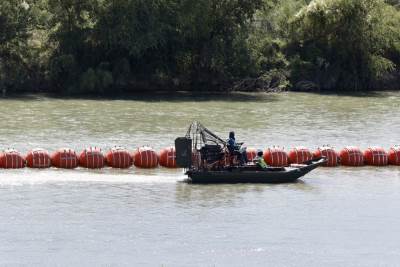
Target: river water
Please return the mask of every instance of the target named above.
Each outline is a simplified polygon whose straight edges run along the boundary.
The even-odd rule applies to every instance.
[[[179,182],[185,178],[181,170],[154,169],[142,170],[134,168],[127,170],[29,170],[0,170],[0,265],[59,266],[83,265],[112,266],[397,266],[400,261],[400,167],[320,168],[307,175],[299,183],[276,185],[191,185]],[[37,96],[0,100],[0,148],[14,147],[24,153],[31,148],[42,147],[52,151],[61,147],[70,147],[79,151],[88,146],[98,146],[105,150],[117,144],[132,149],[142,145],[150,145],[157,149],[171,145],[176,137],[184,135],[191,121],[198,120],[225,139],[229,130],[235,130],[238,141],[244,141],[248,147],[263,148],[274,145],[289,148],[300,144],[314,149],[319,145],[330,144],[339,150],[346,145],[357,145],[364,149],[374,144],[387,148],[400,142],[400,94],[388,92],[365,95],[343,96],[294,93],[272,94],[236,94],[229,96],[176,96],[136,97],[132,99],[95,100],[55,99]]]

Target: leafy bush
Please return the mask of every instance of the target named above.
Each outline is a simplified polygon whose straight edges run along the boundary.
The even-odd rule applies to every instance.
[[[293,79],[295,83],[303,78],[317,83],[323,89],[361,90],[372,89],[374,82],[395,69],[397,64],[387,55],[394,41],[392,37],[399,38],[400,28],[394,29],[387,26],[392,22],[385,16],[396,11],[380,0],[366,0],[362,1],[354,0],[314,0],[296,14],[292,23],[293,38],[291,42],[295,47],[298,57],[294,57],[293,64]]]

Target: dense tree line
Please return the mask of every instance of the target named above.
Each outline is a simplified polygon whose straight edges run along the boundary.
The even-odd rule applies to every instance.
[[[159,90],[298,90],[349,90],[400,89],[400,0],[288,0],[284,1],[276,0],[1,0],[0,5],[0,88],[15,92],[42,91],[73,94],[78,93],[104,94],[108,93]]]

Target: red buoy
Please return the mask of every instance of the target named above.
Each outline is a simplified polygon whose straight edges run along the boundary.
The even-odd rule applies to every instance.
[[[158,154],[158,157],[160,165],[164,167],[171,168],[176,168],[176,152],[174,147],[170,147],[162,149],[161,149]]]
[[[363,166],[364,164],[364,158],[363,154],[359,148],[357,147],[352,146],[348,146],[341,150],[340,155],[340,160],[342,165],[347,166]]]
[[[0,168],[11,169],[24,168],[25,166],[25,160],[16,149],[8,149],[1,153],[0,154]]]
[[[158,166],[158,158],[156,153],[152,148],[148,147],[144,146],[146,147],[141,147],[136,150],[133,154],[134,164],[136,167],[143,168],[154,168]]]
[[[51,167],[51,158],[48,151],[43,149],[37,148],[39,149],[34,149],[28,152],[26,156],[26,161],[27,167],[32,168],[47,168]]]
[[[334,167],[338,166],[339,161],[339,157],[337,152],[331,147],[327,146],[321,146],[323,147],[319,147],[313,154],[313,157],[316,158],[326,157],[327,161],[327,162],[323,164],[323,166],[330,167]]]
[[[128,151],[124,148],[120,147],[116,147],[112,148],[107,152],[106,157],[107,162],[108,166],[115,168],[128,168],[132,166],[133,161],[131,156]]]
[[[392,165],[395,165],[400,166],[400,146],[394,146],[390,148],[388,155],[388,163]]]
[[[364,157],[365,162],[367,165],[376,166],[384,166],[388,165],[388,155],[384,149],[380,147],[371,147],[366,150],[365,150],[363,155]]]
[[[308,161],[312,160],[312,154],[309,149],[305,147],[299,146],[300,147],[296,147],[290,150],[288,154],[289,160],[291,164],[301,164]]]
[[[272,147],[274,148],[269,148],[266,150],[264,152],[263,156],[265,161],[269,166],[276,167],[281,167],[288,166],[288,156],[286,152],[282,149],[278,147]]]
[[[99,169],[104,167],[105,163],[105,158],[100,148],[94,147],[89,147],[81,152],[79,156],[79,165],[82,167],[92,169]]]
[[[58,150],[51,155],[51,162],[54,167],[68,169],[72,169],[78,167],[78,158],[75,151],[72,149],[67,148],[63,148]]]
[[[251,162],[257,157],[257,150],[253,148],[247,148],[246,151],[247,155],[247,159],[250,163]]]

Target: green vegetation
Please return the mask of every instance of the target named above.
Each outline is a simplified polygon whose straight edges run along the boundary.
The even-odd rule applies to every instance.
[[[112,94],[116,92],[127,92],[161,90],[288,90],[345,90],[400,89],[400,0],[285,0],[68,0],[1,0],[0,5],[0,88],[13,92],[45,91],[66,94]]]

